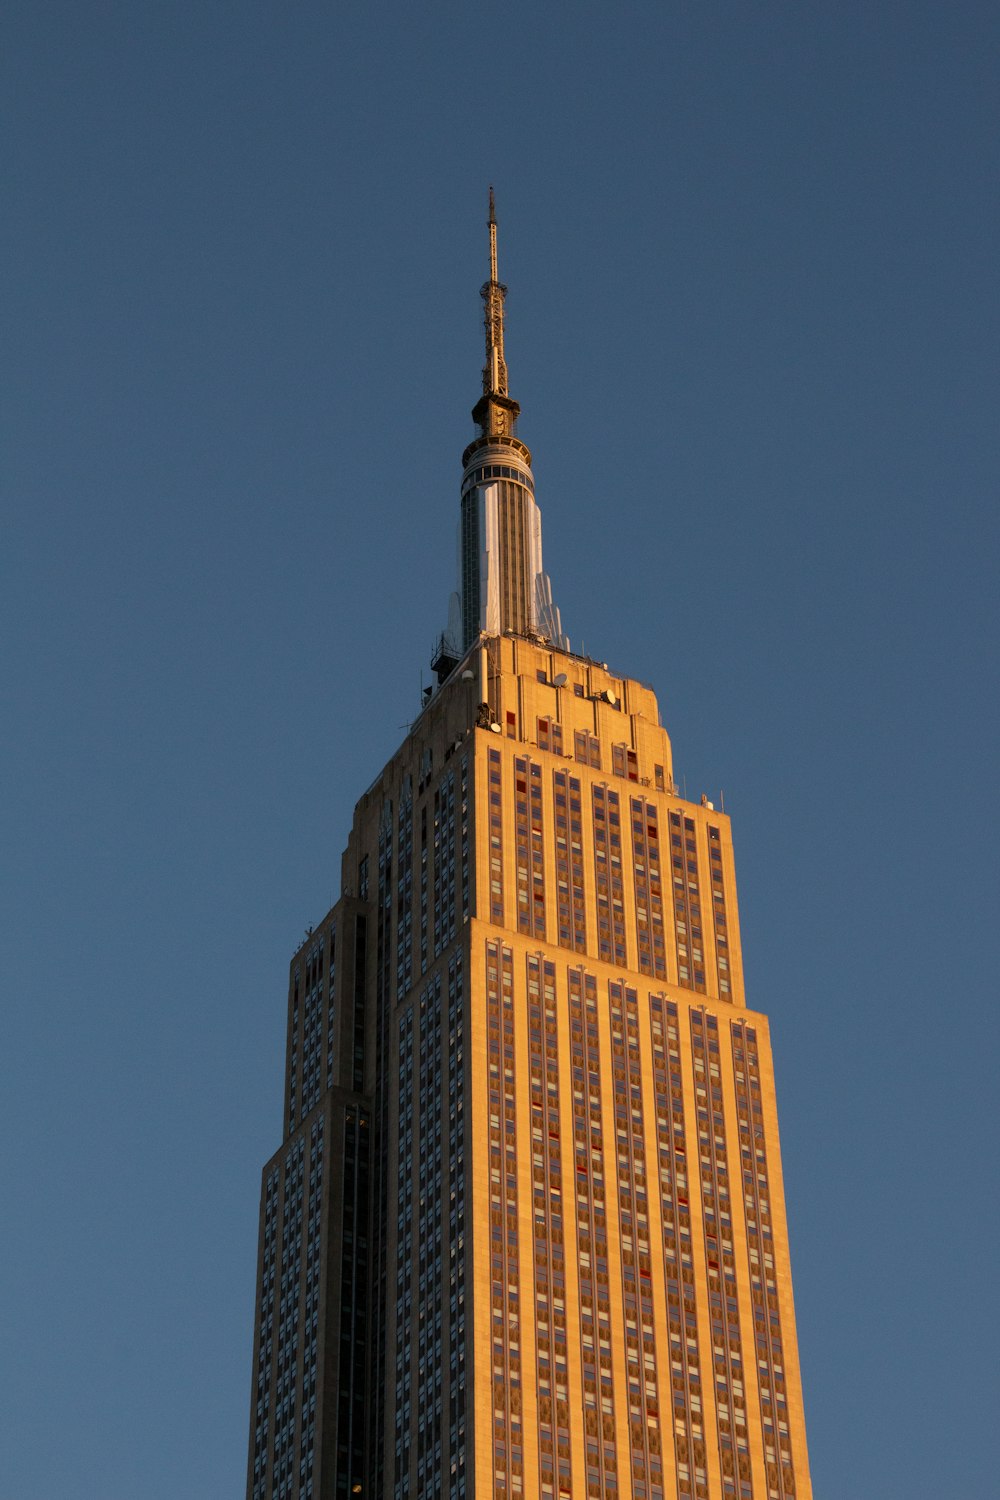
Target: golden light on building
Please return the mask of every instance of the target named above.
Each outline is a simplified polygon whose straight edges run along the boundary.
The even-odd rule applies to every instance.
[[[653,690],[569,648],[544,570],[530,453],[517,434],[518,405],[509,397],[492,192],[483,393],[473,412],[480,431],[463,456],[458,589],[433,659],[438,681],[406,739],[358,803],[342,866],[342,896],[291,961],[283,1145],[264,1169],[247,1499],[337,1496],[640,1500],[808,1500],[810,1494],[768,1022],[745,1002],[731,830],[723,810],[679,796]]]

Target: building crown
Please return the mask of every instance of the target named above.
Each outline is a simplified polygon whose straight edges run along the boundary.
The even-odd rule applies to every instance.
[[[486,361],[483,370],[483,392],[472,413],[480,433],[464,451],[458,547],[458,587],[449,600],[448,625],[436,642],[431,663],[439,682],[444,682],[471,646],[480,638],[513,633],[569,650],[542,561],[541,516],[535,500],[530,451],[515,433],[520,407],[509,395],[504,346],[504,305],[507,288],[499,281],[495,202],[492,186],[489,193],[490,277],[480,290],[485,306]]]

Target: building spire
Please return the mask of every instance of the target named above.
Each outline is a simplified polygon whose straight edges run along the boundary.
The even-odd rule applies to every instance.
[[[504,304],[507,288],[498,280],[497,227],[493,186],[489,187],[489,215],[488,220],[490,251],[490,279],[482,286],[481,293],[485,306],[486,360],[483,372],[483,396],[498,395],[506,397],[508,393],[507,372],[504,357]]]
[[[497,254],[497,224],[495,214],[494,189],[490,184],[489,193],[489,211],[488,224],[490,235],[491,282],[498,282]]]
[[[542,563],[541,515],[535,499],[530,450],[515,433],[520,407],[509,395],[503,343],[505,286],[499,281],[495,200],[490,186],[488,218],[491,278],[480,288],[485,307],[486,363],[483,372],[483,392],[472,413],[480,432],[463,451],[458,590],[451,596],[447,629],[441,635],[431,664],[440,682],[444,682],[473,644],[481,638],[511,634],[549,642],[559,650],[570,650]]]
[[[509,398],[507,369],[504,353],[504,306],[507,289],[500,281],[498,273],[497,228],[494,193],[492,185],[489,190],[489,208],[488,219],[490,258],[490,276],[481,289],[485,310],[484,318],[486,359],[483,369],[483,395],[472,413],[480,428],[482,436],[489,439],[505,438],[513,435],[520,407]]]

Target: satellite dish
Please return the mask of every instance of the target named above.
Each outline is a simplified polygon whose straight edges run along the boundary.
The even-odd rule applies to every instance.
[[[558,673],[553,679],[553,685],[556,687],[563,687],[567,681],[567,673]]]
[[[467,669],[461,673],[462,680],[472,681],[475,674],[471,669]]]
[[[617,703],[617,697],[613,690],[607,688],[603,695],[605,701],[611,706],[615,706]]]
[[[500,724],[494,722],[490,724],[490,730],[493,732],[498,734],[502,733]]]

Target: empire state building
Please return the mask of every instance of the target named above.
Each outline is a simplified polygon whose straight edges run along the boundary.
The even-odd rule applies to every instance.
[[[686,802],[673,782],[671,745],[652,689],[569,647],[542,562],[541,521],[518,405],[509,392],[492,191],[482,392],[472,412],[477,432],[462,456],[456,590],[432,660],[437,681],[405,739],[357,804],[341,867],[341,896],[291,959],[282,1143],[262,1172],[247,1500],[510,1500],[810,1500],[809,1480],[768,1020],[745,999],[730,819],[706,800]]]

